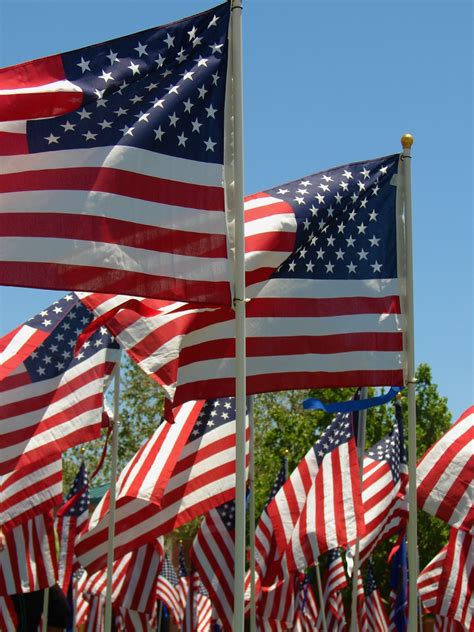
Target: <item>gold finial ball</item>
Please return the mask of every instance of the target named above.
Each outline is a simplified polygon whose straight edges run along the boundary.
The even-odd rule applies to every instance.
[[[401,143],[403,148],[405,149],[409,149],[412,147],[414,140],[413,136],[410,134],[404,134],[401,138]]]
[[[283,452],[284,456],[288,456],[289,452],[289,449],[285,449]]]
[[[182,545],[183,543],[183,539],[179,539],[179,544]]]

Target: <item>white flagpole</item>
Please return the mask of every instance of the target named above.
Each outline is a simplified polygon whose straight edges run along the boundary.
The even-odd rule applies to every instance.
[[[48,587],[44,589],[43,600],[43,607],[42,628],[42,632],[47,632],[48,628],[48,617],[49,599],[49,595],[50,591]]]
[[[250,454],[248,483],[249,485],[249,532],[250,556],[250,632],[256,632],[256,597],[255,574],[255,481],[255,469],[254,446],[254,436],[255,438],[253,407],[253,395],[247,396],[247,407],[249,420],[250,436]]]
[[[319,562],[316,562],[315,566],[316,570],[316,575],[318,592],[320,607],[320,614],[323,630],[324,632],[328,632],[325,610],[324,595],[322,585],[321,575]]]
[[[357,589],[359,566],[359,538],[357,538],[355,545],[354,561],[352,571],[352,589],[351,612],[350,632],[354,632],[358,629],[357,624]],[[366,429],[367,409],[359,411],[357,433],[357,447],[359,462],[359,476],[362,486],[363,464],[366,436]],[[366,399],[368,395],[368,391],[367,387],[362,387],[360,395],[360,399]]]
[[[104,624],[104,628],[107,632],[111,630],[112,616],[112,595],[113,563],[115,524],[116,496],[117,463],[118,449],[119,400],[120,396],[120,355],[115,369],[114,378],[114,395],[113,399],[114,405],[112,425],[111,460],[111,465],[109,499],[109,515],[108,538],[107,563],[107,575],[105,605]]]
[[[244,632],[244,601],[246,522],[246,448],[246,370],[245,293],[245,268],[243,188],[243,102],[242,67],[242,0],[232,0],[231,9],[231,35],[233,96],[234,148],[235,251],[235,289],[234,302],[236,326],[236,487],[235,510],[235,547],[233,632]]]
[[[405,217],[406,265],[406,279],[407,353],[407,376],[406,380],[408,393],[408,466],[409,488],[409,519],[407,532],[408,546],[409,602],[408,628],[410,632],[417,632],[417,620],[417,521],[416,468],[417,455],[416,436],[416,378],[414,336],[413,264],[412,227],[411,174],[411,147],[413,143],[413,136],[406,133],[401,139],[403,149],[402,162],[402,171]]]

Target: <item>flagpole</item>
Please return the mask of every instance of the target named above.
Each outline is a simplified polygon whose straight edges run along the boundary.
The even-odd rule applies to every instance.
[[[234,302],[236,326],[236,484],[235,511],[235,556],[234,579],[234,607],[233,632],[244,632],[244,583],[245,579],[246,507],[246,371],[245,293],[245,260],[243,190],[243,102],[242,67],[242,0],[232,0],[231,9],[231,35],[233,96],[234,150],[235,247],[235,289]]]
[[[417,447],[416,440],[416,376],[414,338],[414,317],[412,219],[411,180],[411,149],[413,142],[413,137],[409,134],[404,134],[401,139],[403,149],[402,160],[402,171],[405,217],[406,263],[406,305],[407,327],[407,375],[406,379],[408,394],[408,443],[409,517],[407,533],[408,541],[409,602],[408,628],[410,632],[417,632],[417,574],[417,509],[416,476]]]
[[[47,632],[48,628],[48,617],[49,599],[49,595],[50,591],[48,587],[44,589],[43,600],[43,607],[42,628],[42,632]]]
[[[249,486],[249,518],[250,570],[250,632],[256,632],[256,597],[255,574],[255,481],[254,436],[255,438],[253,407],[253,395],[247,396],[247,412],[249,420],[250,436],[250,454],[248,482]]]
[[[104,631],[110,632],[112,620],[112,591],[114,551],[115,520],[116,500],[116,484],[117,474],[118,440],[119,407],[120,389],[120,355],[115,369],[114,380],[114,393],[113,398],[114,406],[112,423],[113,423],[111,450],[111,467],[109,497],[109,514],[108,537],[107,564],[107,576],[104,621]]]
[[[355,544],[355,548],[352,574],[351,619],[350,628],[350,632],[357,632],[357,588],[359,568],[359,538],[357,538]],[[366,430],[367,408],[359,412],[357,430],[357,447],[359,462],[359,475],[362,487],[363,465],[366,435]],[[368,395],[368,387],[361,388],[360,399],[367,399]]]
[[[324,598],[322,584],[320,568],[319,562],[316,562],[315,566],[316,570],[316,576],[318,592],[320,606],[321,620],[324,632],[328,632],[326,617],[325,610]]]

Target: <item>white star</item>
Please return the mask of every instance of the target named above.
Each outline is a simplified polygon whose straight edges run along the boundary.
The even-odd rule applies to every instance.
[[[161,141],[163,135],[166,132],[162,131],[161,126],[158,127],[160,128],[152,130],[155,132],[155,140],[157,140]]]
[[[371,221],[376,221],[378,214],[374,209],[369,215],[370,222]]]
[[[124,127],[119,130],[125,135],[128,135],[133,136],[134,127],[129,127],[125,125]]]
[[[387,174],[388,166],[383,166],[385,167],[381,167],[379,171],[382,175],[386,175]]]
[[[357,254],[359,255],[359,259],[362,260],[362,259],[367,260],[367,258],[368,252],[367,252],[362,248]]]
[[[370,177],[370,171],[365,168],[360,172],[362,176],[366,179]]]
[[[365,184],[363,182],[359,181],[358,180],[357,184],[359,188],[359,192],[363,191],[364,189],[365,191]]]
[[[40,376],[44,375],[45,373],[45,368],[43,367],[38,367],[37,372]]]
[[[345,177],[347,179],[352,179],[352,173],[346,170],[343,173],[343,177]]]
[[[344,182],[346,181],[341,181],[339,185],[343,190],[343,191],[347,191],[348,189],[348,183]]]
[[[296,263],[295,261],[291,261],[289,265],[289,271],[294,272],[295,270]]]
[[[55,366],[55,368],[59,371],[61,371],[64,367],[64,363],[60,362],[58,362]]]
[[[346,239],[348,248],[349,247],[353,247],[355,243],[355,239],[351,236],[350,237]]]
[[[204,85],[202,85],[199,89],[198,87],[199,97],[199,98],[204,99],[207,92],[207,91]]]
[[[214,151],[214,147],[216,144],[216,142],[213,142],[209,136],[209,138],[206,142],[205,140],[204,142],[206,146],[206,151]]]
[[[209,46],[211,49],[211,54],[219,53],[221,52],[220,50],[223,46],[223,44],[214,44]]]
[[[315,197],[318,201],[318,203],[323,204],[325,200],[324,196],[322,194],[318,193],[317,193]]]
[[[356,216],[356,212],[353,208],[349,214],[348,217],[350,221],[354,221]]]
[[[356,193],[353,193],[351,197],[352,202],[355,203],[357,201],[358,197]]]
[[[87,131],[87,133],[82,135],[85,139],[86,140],[95,140],[97,135],[97,134],[92,133],[91,131]]]
[[[327,245],[329,246],[333,246],[334,244],[335,238],[332,236],[331,236],[327,238]]]
[[[191,102],[189,98],[184,102],[183,103],[185,110],[186,113],[190,113],[191,109],[192,108],[194,104]]]
[[[54,136],[51,132],[50,135],[48,137],[44,137],[44,139],[48,141],[48,145],[53,144],[53,143],[58,144],[60,136]]]
[[[192,42],[193,48],[201,44],[202,42],[202,38],[198,37],[196,37]]]
[[[280,188],[277,192],[278,194],[283,195],[290,192],[289,191],[288,189],[284,189]]]
[[[373,271],[374,273],[379,272],[381,271],[382,265],[380,264],[376,261],[373,265],[372,263],[371,266],[373,269]]]
[[[48,319],[45,319],[42,323],[43,326],[47,327],[51,325],[52,321]]]
[[[168,49],[174,46],[174,39],[176,38],[169,35],[171,34],[167,33],[167,36],[164,41],[167,44],[168,48]]]
[[[77,112],[80,117],[81,120],[86,119],[90,119],[91,113],[85,110],[85,108],[81,108],[83,109]]]
[[[336,193],[335,198],[336,202],[339,204],[340,204],[342,200],[342,196],[338,193]]]
[[[144,121],[148,122],[148,119],[150,115],[150,113],[145,113],[141,112],[137,115],[134,116],[137,118],[138,118],[138,122]]]
[[[185,147],[186,143],[188,139],[189,138],[185,137],[184,133],[183,133],[177,137],[179,142],[178,141],[178,146],[182,146]]]
[[[46,355],[43,359],[44,363],[46,364],[50,364],[52,360],[52,357]]]
[[[330,208],[329,206],[327,210],[328,216],[328,217],[332,217],[334,213],[334,209],[331,204]]]
[[[143,97],[141,96],[135,95],[134,97],[130,99],[130,102],[134,104],[138,103],[139,102],[143,101]]]
[[[68,121],[66,121],[66,123],[60,125],[63,127],[65,132],[69,131],[73,131],[76,125],[71,123]]]
[[[189,41],[193,40],[196,36],[197,30],[197,28],[193,25],[192,29],[189,31],[187,33],[189,37]]]
[[[112,74],[110,73],[106,73],[104,70],[101,75],[97,78],[104,80],[106,84],[109,81],[113,80]]]
[[[146,85],[146,89],[150,92],[158,87],[158,84],[151,82],[147,87]]]
[[[126,82],[124,80],[117,91],[119,95],[120,94],[121,95],[123,90],[130,85]]]
[[[305,203],[303,202],[305,202],[303,197],[298,197],[298,196],[294,198],[294,202],[295,201],[300,205]]]
[[[200,55],[199,59],[194,60],[198,63],[198,67],[202,66],[207,67],[207,65],[208,59],[204,58],[201,56]]]
[[[316,253],[318,259],[323,259],[324,257],[325,252],[321,247]]]
[[[146,51],[147,45],[142,45],[141,42],[138,42],[138,46],[133,50],[136,50],[140,58],[143,55],[148,55],[148,53]]]
[[[167,68],[162,74],[161,72],[161,76],[164,78],[168,77],[167,76],[172,74],[171,70],[170,70]]]
[[[351,262],[347,266],[349,274],[350,273],[355,273],[356,271],[356,265]]]
[[[306,255],[307,251],[305,248],[302,248],[300,251],[299,256],[304,259]]]
[[[154,108],[158,107],[163,108],[164,99],[158,99],[156,98],[151,104],[153,105],[153,109]]]
[[[362,223],[357,226],[359,234],[365,234],[366,227],[363,222],[360,222]]]
[[[176,127],[176,124],[179,119],[180,118],[176,116],[175,112],[171,115],[169,115],[170,122],[170,126]]]
[[[303,194],[301,195],[306,194],[308,193],[308,190],[306,189],[298,189],[297,192],[298,193]]]
[[[334,268],[334,266],[331,262],[327,262],[329,263],[325,265],[327,274],[328,273],[332,273]]]
[[[107,101],[107,100],[100,98],[96,101],[96,107],[106,107]]]
[[[83,74],[86,70],[90,71],[90,66],[89,68],[90,60],[84,60],[83,56],[82,58],[81,56],[81,62],[76,65],[81,68]]]
[[[210,22],[209,23],[207,28],[209,28],[213,26],[216,26],[219,19],[219,17],[215,15],[214,15]]]
[[[360,201],[360,207],[362,208],[366,208],[367,204],[367,200],[364,198],[363,197]]]
[[[345,254],[341,249],[340,247],[339,250],[335,252],[336,256],[337,256],[337,260],[342,260],[344,258],[344,254]]]
[[[166,88],[168,90],[168,94],[174,93],[177,94],[179,93],[179,86],[177,85],[171,85]]]
[[[369,244],[370,242],[371,246],[376,246],[378,247],[380,240],[380,238],[376,238],[374,234],[369,240]]]
[[[110,60],[110,64],[112,65],[116,62],[117,62],[121,61],[118,58],[118,54],[114,52],[110,49],[109,55],[105,56]]]
[[[139,65],[132,62],[131,62],[129,66],[128,67],[132,72],[133,75],[137,74],[141,74],[140,73]]]
[[[312,214],[313,217],[317,215],[319,209],[316,208],[313,203],[313,205],[309,209]]]
[[[194,71],[188,71],[180,75],[183,77],[183,81],[188,80],[194,81],[193,80],[193,75],[195,74]]]
[[[129,109],[124,109],[121,107],[116,111],[113,112],[118,116],[124,115],[127,114],[128,110]]]
[[[157,67],[160,68],[161,68],[166,60],[167,59],[160,54],[159,55],[157,61],[156,59]]]
[[[311,261],[306,264],[306,271],[308,272],[312,272],[314,267],[314,265]]]
[[[378,185],[375,185],[375,186],[372,191],[372,195],[376,196],[378,193],[379,189],[380,189]]]
[[[310,220],[307,218],[306,217],[303,223],[304,229],[305,230],[309,230],[310,226]]]
[[[318,186],[318,188],[320,188],[325,192],[329,191],[329,186],[325,184],[320,183]]]
[[[103,129],[107,128],[111,128],[112,127],[112,123],[104,119],[105,120],[100,123],[97,124]]]
[[[200,133],[200,127],[202,126],[201,122],[200,124],[198,120],[197,117],[193,123],[192,121],[192,131]]]
[[[333,178],[329,176],[325,175],[323,175],[322,178],[323,179],[327,182],[333,181]]]
[[[345,225],[342,221],[337,227],[338,229],[338,233],[343,233],[345,228]]]

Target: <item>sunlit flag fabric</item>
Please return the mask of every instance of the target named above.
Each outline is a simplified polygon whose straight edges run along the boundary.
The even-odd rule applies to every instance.
[[[365,587],[365,600],[369,632],[388,632],[389,624],[388,618],[385,609],[375,577],[373,564],[370,559],[367,568]]]
[[[279,630],[292,629],[295,617],[295,612],[298,586],[297,585],[298,580],[295,574],[286,574],[284,578],[276,581],[272,586],[262,586],[258,596],[257,608],[257,618],[262,629],[267,630]]]
[[[365,594],[362,576],[360,569],[359,568],[357,576],[357,585],[356,606],[357,624],[357,628],[358,632],[369,632],[368,614],[366,605]]]
[[[30,519],[9,531],[5,531],[5,548],[0,554],[0,595],[8,595],[39,590],[51,586],[55,583],[57,575],[57,562],[54,532],[53,519],[50,512],[48,512]]]
[[[449,542],[421,573],[418,579],[418,585],[423,606],[427,611],[458,622],[467,630],[471,632],[474,628],[474,544],[473,537],[465,531],[451,528]]]
[[[75,543],[78,536],[85,527],[88,519],[89,497],[89,488],[87,471],[84,462],[82,462],[72,486],[67,495],[65,504],[57,511],[57,530],[59,542],[58,573],[58,583],[64,594],[68,593],[69,586],[72,574],[78,565],[75,559]]]
[[[268,511],[274,527],[277,544],[281,554],[286,552],[289,570],[303,570],[317,561],[319,555],[337,546],[346,544],[364,535],[364,527],[359,473],[352,415],[348,413],[338,413],[313,446],[268,506]]]
[[[400,417],[399,422],[395,424],[391,432],[370,448],[365,455],[363,460],[362,499],[366,532],[359,542],[359,560],[361,564],[368,559],[377,544],[391,536],[404,530],[408,516],[406,501],[406,489],[408,474],[406,455],[403,443],[403,427]],[[353,555],[355,551],[354,543],[350,548]]]
[[[166,605],[177,625],[182,622],[184,609],[178,592],[179,578],[177,572],[167,554],[165,554],[164,560],[157,579],[156,596],[159,599]]]
[[[79,334],[92,318],[92,313],[81,303],[76,295],[69,294],[39,313],[50,328],[49,335],[40,346],[0,383],[0,474],[6,474],[13,470],[39,462],[53,454],[58,456],[67,448],[97,438],[101,429],[105,389],[119,357],[118,345],[106,328],[99,328],[75,357],[72,353]]]
[[[140,487],[141,480],[140,469],[135,470],[136,457],[119,476],[118,487],[114,545],[114,553],[117,558],[136,546],[173,530],[235,496],[235,402],[233,398],[223,398],[206,402],[190,402],[180,407],[175,425],[165,424],[165,431],[172,437],[175,426],[180,439],[172,447],[175,463],[171,468],[169,447],[156,445],[152,437],[137,455],[151,454],[150,459],[144,461],[144,470],[148,480],[154,483],[149,486]],[[92,572],[103,565],[107,554],[108,530],[108,493],[92,514],[88,532],[82,536],[77,548],[77,552],[83,566]],[[190,414],[192,419],[183,439],[177,424],[188,424]],[[247,462],[249,429],[247,425]],[[169,469],[163,468],[167,461]],[[161,494],[155,499],[157,490]]]
[[[0,80],[0,250],[1,254],[0,283],[5,285],[136,294],[161,298],[229,305],[231,301],[224,179],[224,143],[228,116],[225,101],[228,59],[229,2],[180,21],[72,51],[2,69]]]
[[[195,570],[192,574],[192,589],[194,613],[193,616],[194,628],[191,628],[191,632],[209,632],[212,619],[212,604],[207,590],[202,583],[198,574]]]
[[[314,593],[306,573],[302,578],[298,578],[299,582],[297,589],[295,608],[295,616],[293,628],[294,632],[312,632],[315,630],[323,630],[318,623],[318,611]]]
[[[398,154],[332,169],[247,197],[245,203],[247,296],[251,299],[247,306],[247,393],[304,388],[402,384],[405,359],[403,348],[403,328],[404,246],[396,209]],[[198,310],[182,304],[165,315],[140,319],[133,313],[118,314],[108,325],[134,359],[149,375],[162,384],[175,406],[186,400],[233,395],[235,386],[235,331],[234,312],[230,309]],[[276,247],[266,232],[278,223],[277,216],[285,219],[280,229],[281,243]],[[93,296],[85,299],[101,314],[107,309]],[[296,224],[296,235],[290,231]]]
[[[470,406],[450,428],[426,453],[417,465],[417,498],[419,507],[456,528],[466,530],[474,534],[474,510],[472,498],[472,488],[474,480],[474,406]]]
[[[338,547],[328,551],[327,566],[324,577],[324,590],[323,595],[326,620],[328,630],[333,630],[336,632],[343,632],[346,628],[346,621],[344,607],[341,592],[347,585],[346,575],[343,562]]]

